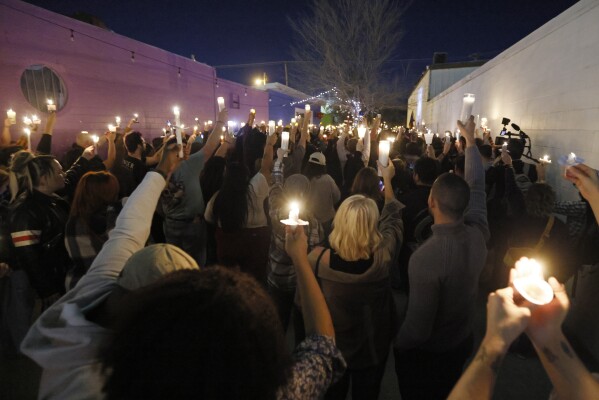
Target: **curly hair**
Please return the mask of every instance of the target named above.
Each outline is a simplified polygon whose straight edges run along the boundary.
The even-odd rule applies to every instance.
[[[555,192],[550,185],[543,183],[535,183],[529,187],[525,197],[525,203],[527,214],[533,217],[542,218],[550,216],[553,211],[556,198]]]
[[[215,267],[204,270],[185,270],[172,273],[153,284],[127,295],[113,335],[101,353],[106,380],[104,390],[108,399],[158,398],[239,399],[275,399],[278,388],[285,385],[290,376],[291,359],[286,344],[283,330],[274,305],[263,288],[249,275],[222,267]]]

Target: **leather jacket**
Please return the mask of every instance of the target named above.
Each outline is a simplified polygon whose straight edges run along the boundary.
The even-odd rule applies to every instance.
[[[15,262],[14,269],[22,269],[26,272],[32,286],[41,298],[65,292],[64,284],[66,273],[70,266],[71,262],[64,244],[64,232],[69,213],[69,204],[57,195],[47,195],[35,190],[30,194],[11,206],[12,211],[9,218],[9,225],[11,237],[11,252]]]

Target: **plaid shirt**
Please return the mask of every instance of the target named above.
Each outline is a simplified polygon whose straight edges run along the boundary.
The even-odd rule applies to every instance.
[[[580,238],[584,231],[586,225],[587,215],[587,206],[585,202],[581,201],[560,201],[562,202],[555,202],[554,213],[566,216],[566,218],[570,238],[575,239]]]
[[[271,233],[271,241],[269,253],[269,268],[268,282],[278,288],[285,290],[293,290],[296,286],[296,280],[295,269],[291,260],[285,250],[285,226],[278,221],[288,218],[288,212],[283,193],[284,170],[283,165],[279,163],[275,163],[272,173],[273,182],[269,194],[269,215],[273,226]],[[301,213],[301,219],[308,221],[309,225],[304,227],[308,240],[308,251],[324,242],[324,232],[322,226],[312,214]]]

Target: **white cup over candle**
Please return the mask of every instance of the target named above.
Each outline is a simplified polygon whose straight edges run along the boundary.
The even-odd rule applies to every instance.
[[[56,105],[55,105],[53,100],[51,99],[47,99],[47,110],[50,112],[56,111]]]
[[[139,123],[139,117],[138,113],[134,113],[133,115],[134,119],[134,123]]]
[[[121,122],[121,118],[120,116],[116,116],[115,118],[116,126],[120,126]]]
[[[256,110],[252,108],[250,111],[251,114],[256,114]]]
[[[111,124],[108,125],[108,130],[111,132],[116,132],[116,126],[115,126]]]
[[[279,126],[283,126],[283,120],[279,120],[277,124]]]
[[[425,143],[428,145],[431,145],[434,137],[434,134],[430,131],[424,134],[425,139]]]
[[[286,150],[284,151],[288,150],[289,144],[289,132],[285,131],[283,131],[281,137],[281,149]]]
[[[16,112],[11,109],[7,110],[7,117],[9,120],[9,124],[11,125],[15,125],[16,123]]]
[[[358,137],[361,139],[363,139],[365,136],[367,129],[365,126],[360,126],[357,128],[358,132]]]
[[[289,208],[289,214],[288,219],[282,220],[280,222],[286,225],[291,226],[301,226],[308,225],[308,222],[303,220],[299,219],[299,215],[300,209],[299,204],[294,201],[290,203]]]
[[[91,137],[94,144],[94,147],[96,151],[97,151],[97,150],[99,139],[98,135],[92,135]],[[84,132],[86,131],[82,131],[82,133]]]
[[[218,97],[217,100],[219,112],[221,112],[225,107],[225,102],[224,97]]]
[[[554,295],[552,287],[544,280],[541,266],[535,259],[523,257],[515,263],[515,275],[513,282],[515,289],[521,294],[523,298],[532,303],[538,305],[542,305],[547,304],[552,301]]]
[[[547,154],[546,154],[541,158],[540,157],[539,161],[544,164],[551,164],[551,160]]]
[[[269,136],[275,133],[275,122],[274,120],[270,120],[268,123],[268,132]]]
[[[23,117],[23,122],[24,124],[29,126],[32,125],[32,120],[28,116],[24,116],[26,117]]]
[[[472,114],[473,107],[475,100],[475,95],[471,93],[464,93],[462,108],[460,116],[460,119],[464,125]]]
[[[305,111],[310,111],[310,109],[311,109],[309,104],[306,104],[305,107]]]
[[[388,165],[389,160],[390,142],[386,140],[383,140],[379,142],[379,161],[383,167],[387,167]],[[379,176],[382,176],[382,172],[380,170],[379,172]]]

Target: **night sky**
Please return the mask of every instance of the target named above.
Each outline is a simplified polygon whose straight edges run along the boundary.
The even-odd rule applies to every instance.
[[[236,64],[263,63],[290,59],[289,50],[293,40],[293,34],[286,17],[295,18],[307,12],[311,1],[305,0],[182,0],[165,2],[157,1],[107,0],[31,0],[27,2],[67,16],[80,11],[96,16],[115,32],[183,56],[195,55],[197,60],[213,66]],[[471,54],[478,53],[481,59],[492,58],[574,4],[574,0],[458,0],[414,0],[400,22],[404,35],[398,46],[392,67],[404,72],[406,87],[412,87],[425,67],[431,63],[433,51],[447,52],[449,62],[469,60]],[[238,68],[218,68],[218,76],[250,85],[256,76],[266,72],[270,81],[284,82],[283,65]]]

